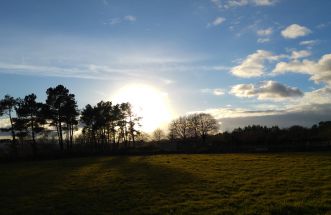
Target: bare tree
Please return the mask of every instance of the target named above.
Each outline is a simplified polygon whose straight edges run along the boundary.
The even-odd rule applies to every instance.
[[[169,128],[170,133],[169,134],[172,138],[177,139],[175,138],[181,139],[185,141],[188,138],[198,138],[200,137],[204,142],[208,135],[209,135],[217,133],[219,128],[216,119],[209,114],[205,113],[199,113],[197,114],[193,114],[186,116],[182,116],[174,120],[170,123]]]
[[[200,135],[204,143],[208,135],[215,134],[219,131],[219,126],[215,118],[209,114],[205,113],[201,113],[199,114],[198,115],[198,122],[199,120],[198,127],[199,132],[200,130]]]
[[[172,135],[174,139],[181,139],[185,141],[189,136],[189,122],[187,117],[186,116],[182,116],[172,121],[169,126],[170,135]]]
[[[153,135],[153,139],[158,142],[165,138],[165,136],[166,136],[164,131],[162,129],[158,128],[155,130],[154,129]]]

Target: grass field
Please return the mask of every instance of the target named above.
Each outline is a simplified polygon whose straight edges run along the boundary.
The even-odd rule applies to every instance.
[[[331,214],[331,153],[288,153],[286,154],[231,154],[209,155],[166,155],[122,157],[98,157],[32,162],[0,164],[0,214],[139,214],[262,214]]]

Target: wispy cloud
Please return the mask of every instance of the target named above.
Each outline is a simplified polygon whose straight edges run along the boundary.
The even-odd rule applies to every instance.
[[[262,36],[268,36],[272,34],[273,33],[273,29],[271,27],[269,28],[264,29],[260,29],[257,31],[257,35]]]
[[[211,0],[211,1],[215,6],[216,7],[222,9],[227,9],[239,7],[250,5],[255,6],[271,6],[277,3],[279,1],[277,0]]]
[[[318,40],[304,40],[306,41],[301,41],[299,44],[303,46],[311,47],[317,44],[318,42]]]
[[[226,19],[223,17],[217,17],[210,23],[208,23],[207,27],[214,26],[218,26],[222,24]]]
[[[204,88],[206,89],[201,89],[200,92],[206,94],[211,94],[217,96],[221,96],[225,94],[225,90],[220,88],[211,89],[209,88]]]
[[[266,43],[271,41],[271,39],[269,38],[258,38],[257,42],[260,43]]]
[[[128,15],[126,16],[122,19],[132,22],[136,21],[137,18],[136,17],[131,15]]]
[[[131,15],[127,15],[123,17],[118,17],[112,18],[107,21],[104,22],[104,24],[115,25],[125,22],[130,22],[132,23],[136,21],[138,19],[135,16]]]

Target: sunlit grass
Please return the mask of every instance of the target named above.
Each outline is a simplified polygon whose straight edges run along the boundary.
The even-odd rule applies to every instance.
[[[20,213],[25,214],[130,214],[239,214],[258,214],[262,213],[271,214],[303,214],[307,213],[324,214],[331,210],[331,153],[293,153],[289,154],[238,154],[216,155],[165,155],[149,156],[88,158],[5,164],[0,165],[1,176],[0,181],[0,214]]]

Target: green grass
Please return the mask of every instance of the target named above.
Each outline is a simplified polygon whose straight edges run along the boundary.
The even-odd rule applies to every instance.
[[[122,157],[97,157],[34,162],[13,163],[0,165],[0,214],[322,214],[331,213],[331,153],[288,153],[286,154],[231,154],[209,155],[166,155]]]

